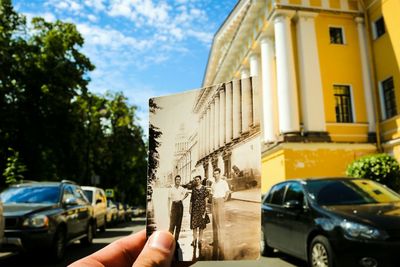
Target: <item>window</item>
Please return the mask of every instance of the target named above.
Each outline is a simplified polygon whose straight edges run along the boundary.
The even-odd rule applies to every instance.
[[[383,107],[383,113],[384,119],[387,119],[393,117],[397,115],[397,111],[396,100],[395,95],[393,78],[391,77],[381,82],[381,95]]]
[[[300,184],[296,183],[292,183],[288,188],[286,193],[284,202],[294,201],[298,201],[299,203],[303,204],[304,200],[304,196],[302,188]]]
[[[373,24],[373,33],[374,39],[376,39],[383,35],[386,31],[385,30],[385,25],[383,17],[378,18]]]
[[[344,41],[343,28],[339,27],[329,27],[330,41],[331,44],[344,44]]]
[[[334,85],[335,108],[336,114],[336,122],[345,123],[349,123],[353,122],[352,104],[351,97],[351,93],[350,86],[344,85]]]
[[[267,202],[277,205],[282,205],[283,198],[285,191],[286,187],[286,183],[282,184],[279,184],[274,187],[271,191],[269,197],[268,195]]]

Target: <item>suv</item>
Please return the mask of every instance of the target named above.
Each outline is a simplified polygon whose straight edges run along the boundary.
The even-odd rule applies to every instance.
[[[51,255],[54,260],[61,260],[64,256],[66,245],[76,240],[80,240],[82,244],[88,245],[92,243],[94,232],[93,208],[86,198],[81,188],[73,182],[67,181],[60,182],[31,182],[11,186],[2,192],[0,196],[4,206],[5,230],[5,241],[2,248],[3,251],[29,251],[40,249]]]
[[[106,224],[107,218],[106,220],[107,212],[107,201],[105,193],[103,189],[95,187],[89,186],[84,186],[80,187],[82,188],[86,196],[93,207],[94,211],[94,215],[96,227],[100,229],[101,232],[104,232],[106,229]]]

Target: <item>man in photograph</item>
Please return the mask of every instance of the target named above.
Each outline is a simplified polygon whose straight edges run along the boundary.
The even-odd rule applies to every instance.
[[[188,191],[187,193],[186,189],[181,186],[180,187],[181,179],[181,178],[179,175],[175,176],[175,185],[170,188],[169,195],[170,218],[170,221],[169,232],[175,236],[175,240],[178,241],[181,228],[182,219],[183,215],[183,206],[182,202],[188,195]]]
[[[225,212],[224,203],[228,198],[230,190],[227,182],[221,176],[221,171],[219,168],[215,168],[213,174],[215,181],[211,184],[212,200],[212,216],[213,232],[213,236],[214,256],[215,259],[221,260],[223,259],[224,249],[223,241],[224,237],[224,230]]]

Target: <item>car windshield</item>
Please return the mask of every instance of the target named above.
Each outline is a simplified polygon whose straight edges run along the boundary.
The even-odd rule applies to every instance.
[[[84,190],[84,193],[87,198],[88,199],[90,203],[92,203],[93,197],[93,192],[89,190]]]
[[[60,186],[39,186],[29,187],[23,186],[25,187],[13,187],[9,188],[2,192],[0,196],[3,203],[56,203],[59,201],[60,191]]]
[[[360,179],[349,179],[347,180],[325,180],[307,181],[305,186],[311,199],[315,201],[320,205],[354,205],[359,204],[382,203],[400,202],[400,195],[399,195],[380,184],[370,180]]]

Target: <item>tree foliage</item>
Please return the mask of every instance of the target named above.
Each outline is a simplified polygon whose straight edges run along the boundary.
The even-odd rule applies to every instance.
[[[150,122],[149,129],[149,146],[148,173],[149,181],[151,181],[155,179],[156,174],[156,170],[159,165],[159,154],[157,149],[160,145],[159,139],[162,135],[162,133],[159,128],[154,125]],[[153,101],[155,100],[151,99],[149,101],[149,109],[151,114],[156,114],[157,110],[162,109]]]
[[[352,162],[348,167],[346,173],[349,176],[359,178],[368,178],[376,181],[383,184],[396,191],[399,191],[400,187],[400,169],[399,164],[396,159],[391,156],[387,154],[383,153],[384,154],[377,154],[365,156],[359,159]]]
[[[14,11],[10,0],[0,0],[0,169],[3,174],[10,162],[8,148],[12,148],[21,166],[27,167],[24,173],[25,179],[40,180],[72,179],[83,185],[92,184],[94,175],[100,177],[100,186],[107,188],[114,188],[121,199],[133,203],[144,203],[146,172],[146,147],[143,141],[143,131],[138,125],[135,106],[130,105],[122,93],[109,93],[103,96],[90,93],[87,88],[89,81],[88,74],[95,67],[81,51],[84,40],[74,24],[57,21],[53,23],[47,22],[42,18],[33,18],[29,28],[24,17]],[[0,185],[5,187],[5,179]]]

